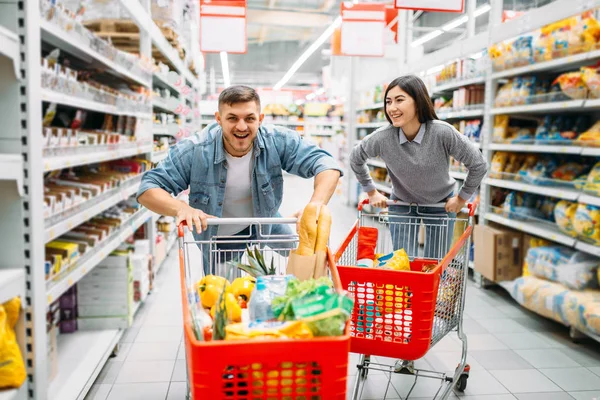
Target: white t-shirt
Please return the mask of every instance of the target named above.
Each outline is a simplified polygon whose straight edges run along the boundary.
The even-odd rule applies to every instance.
[[[223,203],[222,218],[244,218],[253,217],[253,208],[251,178],[253,152],[251,151],[242,157],[235,157],[225,152],[227,164],[227,174],[225,194]],[[218,236],[229,236],[234,235],[248,227],[248,225],[220,225],[218,231]]]

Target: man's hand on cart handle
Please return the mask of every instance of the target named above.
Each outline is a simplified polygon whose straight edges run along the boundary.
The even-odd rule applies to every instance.
[[[176,220],[177,226],[183,221],[185,221],[187,225],[191,230],[193,226],[195,226],[197,233],[201,233],[207,229],[207,219],[216,217],[207,214],[200,210],[194,208],[184,203],[183,203],[181,207],[177,213]]]
[[[369,197],[369,204],[374,207],[379,208],[387,208],[388,204],[388,198],[377,190],[376,189],[367,193]]]
[[[450,213],[459,213],[464,207],[466,203],[466,200],[462,199],[457,195],[449,199],[446,203],[445,210]]]

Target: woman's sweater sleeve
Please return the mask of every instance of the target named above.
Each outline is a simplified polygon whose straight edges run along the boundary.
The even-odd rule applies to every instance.
[[[378,157],[380,153],[379,151],[378,136],[374,133],[359,142],[353,149],[350,155],[350,165],[358,180],[362,187],[363,191],[368,192],[376,189],[373,180],[370,175],[368,166],[367,166],[366,161],[370,158]]]
[[[448,139],[448,154],[463,164],[464,164],[468,171],[467,176],[459,192],[459,197],[468,201],[480,185],[487,172],[487,164],[482,154],[478,148],[474,146],[470,140],[465,136],[452,128],[451,134],[446,136]]]

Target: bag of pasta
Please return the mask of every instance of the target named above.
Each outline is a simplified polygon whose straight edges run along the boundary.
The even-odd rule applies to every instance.
[[[26,378],[26,372],[21,352],[16,339],[15,326],[18,320],[20,307],[20,299],[17,297],[0,306],[0,389],[17,388],[21,387]]]
[[[599,207],[583,204],[579,204],[576,211],[573,221],[573,227],[576,233],[581,237],[596,244],[600,244],[600,209]]]
[[[556,205],[554,209],[554,215],[556,223],[562,231],[569,235],[576,238],[577,234],[573,226],[573,222],[578,205],[577,203],[572,203],[565,200],[560,200]]]
[[[583,190],[588,193],[593,194],[600,197],[600,162],[597,162],[587,176],[587,179],[584,186],[583,185]]]

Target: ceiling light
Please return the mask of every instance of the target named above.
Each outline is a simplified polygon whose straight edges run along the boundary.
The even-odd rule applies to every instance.
[[[489,4],[487,4],[475,10],[474,15],[476,17],[478,17],[490,11],[491,9],[491,5]]]
[[[225,88],[231,86],[229,69],[227,52],[220,52],[220,56],[222,68],[223,79]]]
[[[444,31],[450,31],[464,24],[468,21],[469,17],[465,15],[464,15],[442,26],[441,29]]]
[[[439,29],[434,31],[433,31],[420,37],[416,40],[411,43],[411,47],[416,47],[429,41],[441,35],[443,31]]]
[[[310,56],[332,35],[336,28],[340,26],[341,22],[341,16],[338,16],[333,22],[316,40],[298,59],[291,67],[281,80],[274,85],[273,89],[278,90],[282,88]]]

